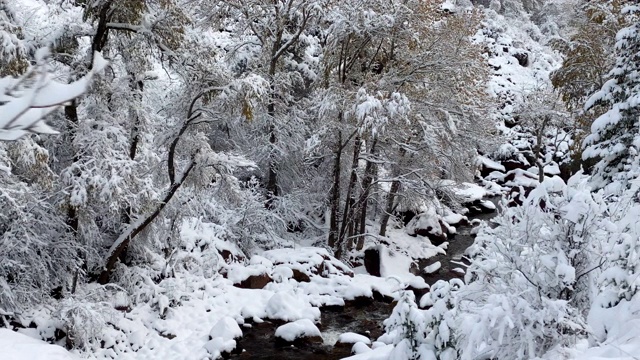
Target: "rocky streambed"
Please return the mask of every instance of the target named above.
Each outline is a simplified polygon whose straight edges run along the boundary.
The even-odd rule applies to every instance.
[[[357,304],[348,304],[343,307],[327,307],[321,309],[321,323],[317,324],[322,333],[322,338],[313,338],[297,341],[292,344],[279,342],[274,339],[276,328],[284,323],[268,321],[258,324],[251,324],[251,328],[243,328],[244,336],[239,342],[238,351],[230,357],[234,359],[242,359],[317,360],[335,360],[344,358],[351,355],[352,344],[337,344],[339,335],[349,332],[357,333],[374,340],[383,333],[382,323],[389,315],[393,308],[393,304],[371,299],[367,301],[363,299]]]
[[[316,324],[321,333],[321,337],[315,336],[297,340],[292,343],[277,340],[274,335],[278,327],[286,322],[268,320],[258,323],[248,323],[242,328],[244,336],[238,341],[238,345],[232,354],[226,354],[227,358],[237,359],[326,360],[342,359],[351,355],[352,344],[338,342],[339,335],[346,333],[354,333],[362,335],[374,342],[383,332],[383,321],[389,317],[395,304],[388,297],[374,296],[374,298],[361,298],[346,302],[344,306],[322,307],[320,323]],[[418,261],[419,274],[430,285],[439,280],[447,280],[464,275],[460,270],[465,268],[468,263],[464,255],[465,251],[473,242],[474,237],[472,231],[479,221],[489,221],[496,213],[472,212],[467,216],[469,224],[456,226],[456,235],[448,239],[447,252],[428,259]],[[497,206],[499,198],[487,199]],[[425,272],[429,267],[432,272]]]

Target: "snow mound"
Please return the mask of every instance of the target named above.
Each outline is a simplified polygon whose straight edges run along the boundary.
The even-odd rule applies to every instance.
[[[297,339],[307,337],[321,337],[320,331],[317,327],[311,320],[307,319],[301,319],[281,326],[276,329],[275,336],[289,342],[293,342]]]
[[[286,321],[293,321],[301,319],[312,320],[320,319],[320,311],[318,307],[313,307],[299,296],[291,292],[278,292],[272,296],[267,304],[266,309],[267,317],[271,319],[278,319]]]
[[[77,360],[78,358],[60,346],[48,344],[43,341],[34,339],[26,335],[22,334],[6,329],[0,329],[0,345],[1,353],[0,357],[4,360]]]
[[[204,347],[211,355],[213,359],[221,358],[223,353],[228,353],[234,350],[236,346],[236,341],[232,339],[230,340],[225,340],[221,337],[217,337],[205,343]]]
[[[226,341],[240,338],[244,335],[238,324],[232,317],[226,316],[219,320],[214,326],[211,330],[209,335],[213,339],[217,338],[221,338]]]
[[[309,276],[347,275],[352,276],[353,272],[344,264],[329,254],[326,249],[309,247],[304,247],[300,248],[276,249],[264,252],[262,256],[274,264],[289,267],[293,270],[297,270]]]
[[[340,335],[338,339],[338,343],[354,344],[359,343],[363,343],[367,345],[371,344],[371,342],[369,338],[363,335],[351,332],[347,332]]]

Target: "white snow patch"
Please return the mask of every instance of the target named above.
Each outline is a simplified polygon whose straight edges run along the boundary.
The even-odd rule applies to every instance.
[[[275,336],[283,339],[287,341],[291,342],[299,338],[306,337],[320,337],[321,335],[320,331],[317,327],[311,320],[307,319],[301,319],[281,326],[276,329]]]
[[[278,292],[272,296],[267,304],[266,309],[267,317],[271,319],[278,319],[286,321],[292,321],[300,319],[315,320],[320,318],[320,310],[316,307],[312,306],[298,295],[291,292]]]
[[[351,332],[347,332],[340,335],[338,339],[338,343],[347,343],[352,344],[359,343],[363,343],[367,345],[371,344],[371,342],[369,338],[363,335]]]
[[[211,330],[209,334],[212,339],[219,337],[226,341],[227,340],[241,338],[243,335],[242,331],[238,324],[232,317],[226,316],[218,321]]]
[[[60,346],[48,344],[43,341],[34,339],[26,335],[22,334],[6,329],[0,329],[0,357],[4,360],[75,360],[80,359]]]
[[[424,268],[423,272],[427,274],[429,274],[433,273],[437,271],[441,268],[441,263],[438,261]]]

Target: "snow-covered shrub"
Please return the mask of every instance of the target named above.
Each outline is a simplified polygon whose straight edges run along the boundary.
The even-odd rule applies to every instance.
[[[81,257],[93,252],[66,238],[67,232],[65,221],[56,214],[57,207],[53,202],[57,197],[50,194],[55,178],[47,169],[50,153],[31,138],[24,138],[10,144],[0,144],[0,313],[12,314],[47,298],[52,289],[70,284],[75,273],[81,266]]]
[[[112,303],[106,300],[111,296],[113,288],[111,287],[96,286],[86,289],[82,292],[66,298],[59,303],[56,313],[56,317],[60,320],[64,326],[64,330],[67,335],[67,346],[71,346],[77,348],[86,348],[95,342],[99,343],[108,324],[113,322],[116,317],[116,312]]]
[[[554,346],[570,344],[586,332],[584,318],[591,302],[592,274],[602,265],[601,244],[610,236],[608,222],[603,217],[606,211],[603,201],[589,191],[582,176],[578,173],[566,185],[558,178],[547,179],[529,195],[523,206],[504,210],[495,220],[498,224],[497,228],[483,227],[470,250],[473,259],[466,276],[467,285],[459,293],[457,304],[460,318],[458,344],[465,360],[485,356],[493,358],[527,359],[541,355]]]
[[[415,295],[409,291],[403,291],[397,304],[394,308],[390,317],[384,321],[385,330],[385,334],[379,338],[379,341],[395,345],[391,358],[394,359],[409,359],[414,360],[420,358],[419,353],[419,348],[424,341],[425,327],[426,322],[424,318],[424,312],[419,309],[415,301]]]
[[[406,291],[402,294],[390,317],[384,322],[385,328],[385,334],[378,340],[395,346],[391,354],[390,359],[412,359],[429,360],[433,359],[448,360],[458,360],[458,352],[456,348],[455,331],[456,311],[454,307],[456,294],[464,285],[460,279],[453,279],[448,282],[444,281],[439,281],[432,286],[430,290],[420,301],[420,306],[428,308],[424,310],[418,307],[413,293]]]
[[[606,261],[603,265],[603,270],[597,280],[599,292],[591,308],[589,315],[589,324],[596,341],[604,341],[610,334],[611,329],[619,327],[621,319],[629,320],[628,316],[620,315],[629,313],[630,302],[637,301],[640,285],[640,224],[638,220],[640,216],[640,201],[638,180],[632,180],[629,189],[624,191],[621,195],[610,200],[610,217],[613,223],[608,225],[613,236],[608,237],[605,247]]]
[[[438,281],[431,287],[430,292],[426,294],[421,298],[420,303],[421,307],[429,307],[425,312],[426,327],[425,342],[423,351],[430,355],[423,355],[422,359],[429,359],[433,358],[443,360],[453,360],[458,359],[458,351],[455,337],[456,327],[456,320],[455,297],[458,291],[463,288],[464,284],[460,279],[453,279],[448,282],[444,281]]]

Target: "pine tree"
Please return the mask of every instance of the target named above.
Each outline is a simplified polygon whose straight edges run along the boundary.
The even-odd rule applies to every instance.
[[[591,134],[585,139],[583,159],[599,159],[594,169],[594,186],[602,187],[614,181],[619,180],[626,182],[631,176],[630,171],[636,171],[637,154],[640,147],[640,126],[638,118],[640,114],[640,23],[632,21],[637,18],[638,6],[630,6],[623,9],[631,19],[631,25],[619,31],[617,35],[616,49],[617,53],[615,66],[610,73],[611,79],[604,84],[601,90],[592,96],[584,107],[588,110],[599,104],[605,104],[609,106],[609,110],[595,120],[591,128]]]

